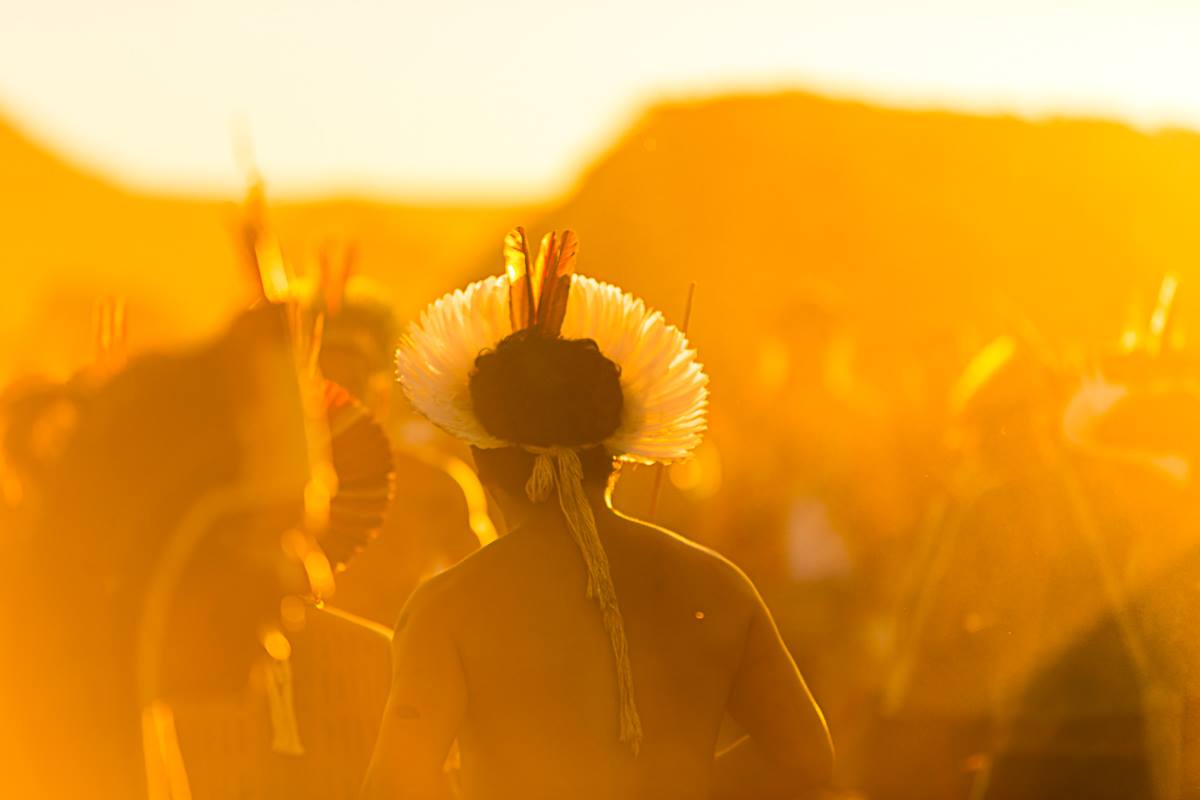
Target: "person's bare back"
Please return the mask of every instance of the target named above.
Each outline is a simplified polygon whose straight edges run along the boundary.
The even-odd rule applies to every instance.
[[[796,797],[828,780],[833,756],[823,719],[751,582],[727,561],[674,535],[614,513],[606,500],[619,462],[666,464],[684,459],[698,446],[706,426],[708,380],[682,333],[642,302],[608,285],[574,274],[579,242],[571,231],[546,235],[533,262],[524,229],[515,227],[504,241],[505,272],[431,303],[397,351],[397,375],[415,409],[471,446],[479,479],[512,532],[417,589],[402,615],[395,635],[393,685],[364,789],[365,799],[432,798],[448,794],[443,765],[454,741],[459,741],[461,795],[468,800],[597,800]],[[749,735],[718,756],[714,752],[725,716],[740,724]]]
[[[461,789],[465,800],[679,798],[796,796],[806,787],[826,782],[832,758],[824,723],[753,586],[738,569],[719,556],[663,530],[622,517],[598,503],[593,505],[624,620],[644,738],[636,755],[617,738],[618,696],[611,645],[594,601],[585,596],[585,567],[557,509],[548,504],[513,532],[424,584],[413,597],[396,628],[394,686],[367,788],[367,798],[436,797],[445,788],[441,768],[453,739],[459,740]],[[747,730],[750,739],[717,760],[714,756],[721,723],[727,714]]]

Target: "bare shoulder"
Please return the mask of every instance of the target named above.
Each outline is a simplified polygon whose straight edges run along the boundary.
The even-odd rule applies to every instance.
[[[476,550],[455,564],[423,580],[414,590],[402,610],[396,625],[397,631],[414,620],[426,619],[451,630],[476,600],[481,590],[486,588],[490,576],[503,569],[504,563],[518,557],[505,536],[498,540]]]
[[[405,603],[395,624],[393,642],[399,642],[401,632],[415,628],[440,628],[448,631],[448,624],[456,615],[457,602],[455,585],[458,581],[452,567],[421,582],[414,590]]]
[[[714,598],[740,605],[753,606],[757,601],[757,593],[752,583],[742,570],[721,554],[667,529],[629,518],[622,518],[634,542],[648,561],[653,562],[657,570],[667,576],[694,586]]]

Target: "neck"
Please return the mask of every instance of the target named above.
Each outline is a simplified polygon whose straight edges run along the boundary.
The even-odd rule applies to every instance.
[[[539,528],[563,518],[556,491],[542,503],[533,503],[526,501],[503,503],[501,510],[509,531],[530,528]],[[615,514],[608,502],[607,493],[603,487],[584,486],[594,517],[599,522],[604,518]]]

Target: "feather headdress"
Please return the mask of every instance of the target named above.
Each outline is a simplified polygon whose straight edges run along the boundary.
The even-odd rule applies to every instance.
[[[471,407],[470,380],[477,356],[519,330],[536,329],[544,336],[594,340],[602,354],[619,366],[623,416],[616,430],[601,443],[616,459],[646,464],[671,463],[686,458],[699,443],[706,428],[707,377],[682,332],[644,302],[614,286],[575,273],[579,241],[571,230],[545,235],[531,265],[525,231],[518,226],[506,237],[504,247],[505,274],[484,279],[434,301],[409,329],[397,353],[397,376],[414,409],[444,430],[478,448],[523,447],[538,455],[526,491],[533,502],[545,501],[555,489],[569,530],[580,548],[588,569],[587,594],[599,603],[616,658],[621,701],[620,738],[636,751],[643,736],[634,698],[627,643],[605,555],[583,487],[579,453],[567,447],[533,448],[530,443],[506,441],[487,431]]]
[[[617,459],[647,464],[670,463],[685,458],[700,442],[706,427],[708,379],[682,332],[644,302],[614,286],[573,273],[578,246],[573,232],[545,236],[533,270],[525,269],[525,234],[519,227],[505,239],[506,275],[486,278],[432,302],[410,328],[397,353],[397,376],[414,408],[439,427],[474,446],[486,449],[524,444],[504,441],[487,432],[473,412],[468,383],[477,356],[517,330],[536,327],[548,335],[595,340],[602,354],[620,366],[623,408],[621,425],[603,444]]]

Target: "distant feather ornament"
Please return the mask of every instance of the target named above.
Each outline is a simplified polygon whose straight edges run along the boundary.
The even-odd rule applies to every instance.
[[[386,433],[367,408],[336,383],[326,380],[324,384],[323,406],[330,433],[330,455],[337,478],[337,489],[330,501],[328,526],[321,539],[322,547],[335,569],[342,569],[377,536],[384,523],[393,497],[395,472],[391,445]]]
[[[535,455],[534,468],[525,489],[531,501],[541,502],[556,494],[568,528],[587,566],[587,595],[599,604],[614,654],[620,699],[619,738],[637,754],[643,734],[635,699],[628,645],[608,563],[583,483],[578,448],[505,441],[490,434],[474,414],[469,383],[478,356],[518,330],[535,329],[543,336],[594,340],[602,354],[619,366],[623,416],[617,429],[601,444],[617,459],[646,464],[671,463],[687,457],[700,442],[707,425],[708,379],[683,333],[639,300],[618,288],[575,273],[579,240],[571,230],[545,235],[532,266],[525,231],[518,227],[509,233],[504,244],[505,275],[485,279],[434,301],[410,328],[397,353],[397,377],[414,408],[445,431],[479,448],[521,447]]]

